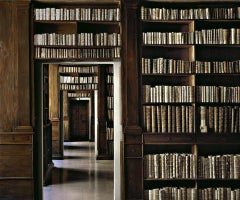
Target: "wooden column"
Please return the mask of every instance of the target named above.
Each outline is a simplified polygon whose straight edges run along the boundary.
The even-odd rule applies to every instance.
[[[18,57],[17,55],[18,51],[16,50],[17,44],[17,40],[18,36],[16,32],[17,28],[15,20],[17,15],[16,8],[12,2],[8,1],[0,1],[0,17],[1,21],[0,26],[0,75],[1,73],[0,79],[0,83],[1,87],[0,92],[0,106],[1,104],[0,111],[0,131],[6,131],[10,132],[14,129],[17,123],[18,99],[18,70],[17,61]]]
[[[123,62],[123,105],[124,139],[124,157],[125,187],[125,199],[143,199],[143,183],[142,178],[143,174],[142,155],[142,131],[140,125],[139,115],[140,109],[139,88],[138,69],[139,66],[138,61],[138,48],[137,44],[138,34],[138,17],[137,19],[138,6],[140,2],[139,0],[123,0],[122,3],[123,8],[122,29],[123,49],[124,49],[122,58]]]
[[[52,123],[52,147],[53,159],[62,159],[63,155],[62,148],[62,144],[60,130],[60,112],[59,95],[58,66],[57,64],[49,64],[49,118]]]
[[[106,91],[105,93],[106,87],[105,74],[105,70],[104,66],[99,66],[99,74],[98,79],[99,83],[98,86],[98,145],[98,154],[97,159],[105,159],[107,158],[107,154],[106,127],[106,108],[105,97]]]
[[[94,110],[94,105],[95,107],[94,103],[95,99],[94,101],[94,91],[93,89],[90,93],[91,103],[91,130],[90,141],[94,142],[95,140],[94,132],[95,126],[94,121],[95,117]]]
[[[31,105],[30,101],[31,97],[30,90],[31,85],[30,81],[29,72],[30,71],[29,64],[29,0],[21,0],[12,1],[2,0],[0,3],[0,81],[1,88],[0,93],[0,176],[0,199],[33,199],[34,193],[33,162],[33,130],[31,124]]]
[[[64,139],[65,141],[69,141],[69,124],[68,109],[68,93],[65,89],[65,91],[63,91],[63,121],[64,135]]]
[[[30,105],[31,95],[30,91],[31,87],[31,84],[29,76],[30,76],[29,49],[29,2],[27,1],[20,1],[18,2],[17,3],[17,14],[16,18],[17,22],[16,22],[18,27],[17,29],[18,37],[17,35],[18,41],[17,50],[18,60],[17,58],[18,64],[18,118],[15,130],[28,130],[32,131],[31,122],[31,103]]]

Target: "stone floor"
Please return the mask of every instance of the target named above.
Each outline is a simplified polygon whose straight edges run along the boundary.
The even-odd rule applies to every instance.
[[[113,200],[113,160],[96,160],[94,152],[94,142],[64,142],[64,160],[54,160],[54,168],[52,172],[52,182],[50,185],[43,187],[44,196],[44,200]]]

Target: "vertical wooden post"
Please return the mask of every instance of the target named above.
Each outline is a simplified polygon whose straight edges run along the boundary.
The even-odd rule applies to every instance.
[[[98,87],[98,128],[99,126],[98,131],[98,154],[97,159],[105,159],[107,155],[106,130],[106,108],[105,97],[106,91],[105,93],[106,88],[105,73],[105,67],[102,65],[100,65],[99,68],[99,73],[98,82],[99,80]]]
[[[125,179],[125,199],[143,199],[143,187],[142,176],[143,172],[142,157],[142,131],[140,126],[139,113],[140,104],[139,97],[138,60],[138,40],[137,42],[138,34],[138,20],[137,16],[138,8],[140,1],[138,0],[123,0],[122,3],[123,8],[122,25],[122,29],[123,49],[124,49],[122,58],[123,62],[123,103],[124,136],[124,147]]]
[[[60,127],[60,123],[59,118],[60,120],[59,97],[59,90],[58,71],[58,65],[56,64],[50,64],[49,67],[49,118],[52,123],[52,148],[53,158],[57,159],[61,159],[63,157],[63,153],[61,150],[61,142]]]

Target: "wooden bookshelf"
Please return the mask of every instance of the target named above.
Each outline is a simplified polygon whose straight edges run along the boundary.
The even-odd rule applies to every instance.
[[[106,130],[107,138],[107,153],[113,157],[114,153],[114,91],[113,70],[113,66],[111,65],[108,66],[106,66],[106,96],[105,94],[107,109],[107,114],[106,112],[107,120]]]
[[[50,2],[48,3],[35,3],[32,10],[33,16],[33,34],[32,38],[34,59],[39,60],[57,60],[55,61],[64,60],[71,61],[96,60],[119,60],[121,56],[121,40],[120,31],[121,14],[119,2],[115,2],[106,4],[102,3],[65,3],[67,2],[57,3]]]
[[[183,2],[173,3],[150,1],[143,1],[139,6],[139,38],[138,43],[139,47],[139,66],[141,94],[141,125],[143,132],[143,195],[144,199],[161,198],[165,195],[170,196],[178,195],[180,199],[184,196],[196,199],[206,199],[206,190],[211,190],[210,194],[219,195],[224,192],[224,198],[239,196],[240,189],[235,185],[235,181],[239,180],[239,174],[240,165],[237,147],[240,143],[239,102],[239,55],[240,51],[238,38],[240,34],[239,30],[240,24],[240,4],[235,2],[227,3],[205,2],[188,4]]]

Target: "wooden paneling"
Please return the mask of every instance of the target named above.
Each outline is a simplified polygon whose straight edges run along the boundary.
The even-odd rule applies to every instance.
[[[60,128],[60,123],[59,119],[53,119],[51,120],[52,124],[52,152],[54,159],[61,159],[63,157],[63,153],[61,149],[61,145]]]
[[[1,132],[0,135],[0,144],[32,144],[32,135],[28,133],[24,133],[10,132],[9,133],[5,132]]]
[[[15,65],[16,63],[16,54],[14,49],[15,47],[15,31],[14,22],[15,14],[13,6],[11,1],[0,1],[0,18],[5,20],[1,20],[0,27],[0,75],[1,73],[0,80],[1,89],[0,92],[0,117],[1,115],[0,122],[0,131],[11,131],[13,127],[17,122],[17,114],[16,110],[18,110],[17,105],[17,82],[16,84],[17,78],[17,70]]]
[[[34,186],[33,177],[33,151],[32,153],[33,145],[33,133],[29,132],[30,133],[4,132],[5,133],[0,132],[0,164],[1,162],[0,169],[0,199],[33,199],[33,184]]]
[[[125,161],[125,178],[127,178],[127,180],[125,182],[125,199],[137,200],[138,199],[143,199],[142,194],[143,189],[143,185],[140,180],[143,173],[142,170],[142,159],[140,158],[126,158]]]
[[[29,7],[28,3],[18,2],[17,3],[17,14],[16,18],[17,30],[17,43],[18,49],[17,47],[18,53],[17,52],[18,60],[17,58],[18,64],[18,103],[19,101],[18,109],[18,113],[17,126],[30,126],[31,118],[30,101],[31,97],[30,96],[30,87],[31,87],[29,75],[30,75],[29,58],[29,23],[27,23],[29,20]]]
[[[59,119],[60,115],[59,103],[60,99],[59,93],[58,66],[57,64],[50,64],[49,67],[49,117],[52,123],[52,151],[53,155],[55,158],[59,157],[60,159],[63,155],[61,154],[63,154],[61,150],[61,140]]]
[[[64,139],[65,141],[69,141],[69,125],[68,110],[68,92],[66,91],[62,91],[63,93],[63,119],[64,135]]]
[[[29,74],[30,70],[29,65],[29,1],[25,0],[18,0],[14,1],[2,0],[0,4],[0,83],[1,87],[0,92],[0,175],[0,199],[16,200],[25,199],[33,199],[34,192],[33,163],[33,135],[32,128],[30,123],[31,119],[31,106],[30,101],[31,97],[30,90],[31,84]]]
[[[34,192],[33,184],[33,180],[31,179],[8,179],[10,180],[4,179],[0,179],[0,199],[5,200],[32,200],[33,198],[33,190]]]

